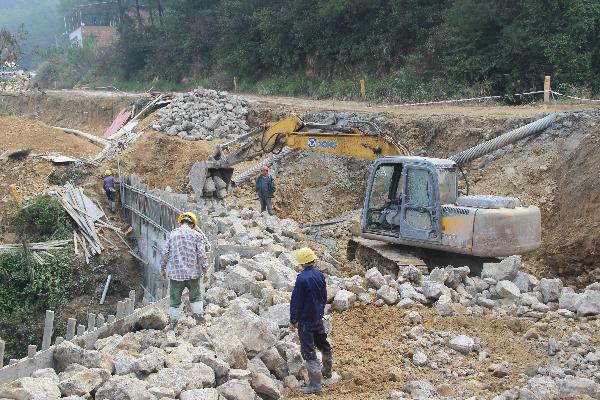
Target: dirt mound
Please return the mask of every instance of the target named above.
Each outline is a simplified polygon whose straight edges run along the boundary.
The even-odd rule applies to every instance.
[[[531,204],[538,205],[542,211],[542,248],[527,257],[530,268],[538,275],[561,275],[571,284],[583,286],[600,278],[600,263],[598,226],[600,222],[600,173],[597,168],[600,163],[600,111],[576,111],[562,114],[552,129],[533,139],[518,143],[474,162],[466,172],[472,182],[472,192],[479,193],[514,195]]]
[[[523,335],[534,323],[510,317],[491,319],[485,316],[472,316],[458,315],[451,317],[439,317],[430,309],[422,307],[416,308],[422,316],[425,329],[435,331],[444,331],[454,335],[464,334],[479,338],[483,349],[493,355],[499,355],[511,365],[511,376],[497,379],[486,368],[495,361],[495,356],[483,363],[476,363],[477,356],[452,356],[452,368],[473,368],[473,372],[465,376],[445,376],[442,364],[438,370],[417,367],[410,361],[403,361],[411,358],[414,350],[403,336],[413,328],[405,316],[409,311],[393,307],[383,308],[368,305],[353,308],[345,312],[333,314],[333,328],[331,339],[334,352],[334,370],[345,379],[337,384],[325,386],[320,398],[327,399],[388,399],[390,391],[402,389],[406,382],[413,379],[427,379],[436,386],[446,389],[444,396],[460,398],[475,396],[481,399],[516,386],[519,375],[524,373],[526,366],[543,364],[547,357],[540,348],[536,348],[531,341],[527,341]],[[285,398],[292,399],[310,397],[287,392]],[[393,378],[389,372],[391,367],[397,367],[399,372]],[[549,332],[550,335],[567,335],[567,332]]]
[[[206,141],[202,140],[194,141],[189,141],[176,137],[169,136],[162,132],[147,130],[141,138],[125,151],[121,156],[125,170],[129,173],[134,173],[139,175],[144,183],[156,188],[164,188],[168,186],[175,192],[187,192],[188,174],[192,166],[195,162],[209,158],[213,153],[217,144],[223,143],[219,141]]]
[[[68,156],[84,158],[89,158],[94,156],[102,150],[99,146],[85,139],[59,131],[41,122],[27,119],[12,117],[0,117],[0,149],[33,149],[34,152],[57,152]]]

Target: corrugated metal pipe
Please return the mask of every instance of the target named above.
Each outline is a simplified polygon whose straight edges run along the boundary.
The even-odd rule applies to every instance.
[[[553,113],[545,117],[511,131],[454,155],[448,158],[454,161],[459,165],[463,165],[473,160],[525,138],[541,132],[550,126],[557,119],[557,114]]]

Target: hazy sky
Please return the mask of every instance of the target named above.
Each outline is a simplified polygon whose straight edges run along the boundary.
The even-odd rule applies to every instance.
[[[61,35],[60,29],[62,25],[62,20],[57,9],[58,0],[0,0],[0,28],[6,28],[14,34],[23,22],[29,34],[28,40],[22,44],[22,49],[25,54],[22,64],[27,68],[35,68],[39,60],[34,54],[34,50],[38,47],[44,48],[54,44],[57,38],[55,34]]]

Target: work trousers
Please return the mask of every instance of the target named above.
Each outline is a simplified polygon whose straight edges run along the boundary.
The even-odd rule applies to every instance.
[[[269,215],[273,215],[272,208],[272,198],[259,196],[260,203],[261,207],[261,212],[267,211]]]
[[[331,346],[327,339],[327,334],[321,319],[320,321],[307,323],[301,322],[298,323],[298,332],[301,348],[301,354],[304,360],[308,361],[313,360],[317,360],[317,357],[315,349],[319,349],[323,353],[331,353]]]
[[[180,281],[170,280],[169,299],[170,297],[170,307],[175,308],[179,308],[181,304],[181,300],[182,294],[185,288],[188,288],[189,294],[189,298],[190,306],[202,302],[202,296],[200,288],[200,278],[195,279]]]
[[[110,191],[105,191],[105,192],[107,196],[109,206],[112,212],[113,211],[114,212],[115,211],[116,203],[116,191],[112,190],[113,191],[109,190]]]

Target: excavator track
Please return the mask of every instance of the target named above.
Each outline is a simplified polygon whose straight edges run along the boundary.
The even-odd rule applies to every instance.
[[[484,258],[407,246],[388,243],[382,241],[367,239],[356,236],[349,240],[347,248],[347,260],[356,260],[367,270],[375,267],[383,274],[397,276],[402,269],[413,266],[426,273],[437,267],[441,268],[451,265],[456,267],[469,266],[472,275],[480,274],[484,262],[498,262],[497,258]]]

